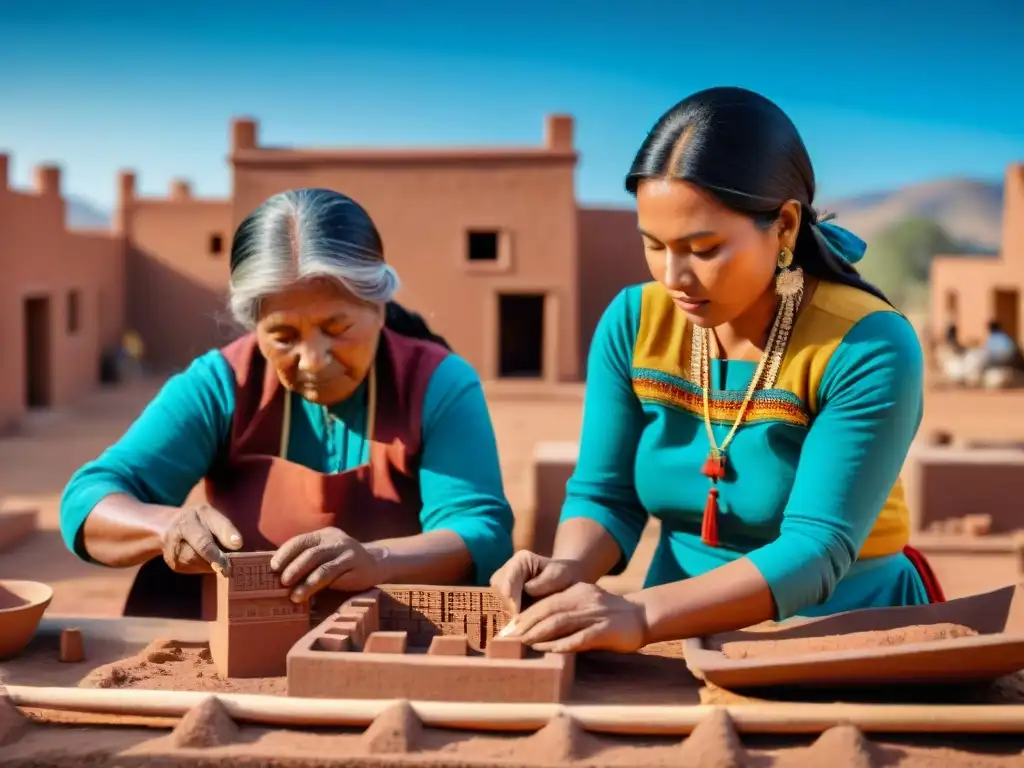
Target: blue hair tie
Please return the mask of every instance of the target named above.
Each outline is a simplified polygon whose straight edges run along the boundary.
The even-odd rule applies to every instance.
[[[866,243],[860,238],[848,230],[830,223],[826,220],[812,224],[817,231],[826,245],[833,254],[844,262],[851,265],[856,264],[864,257],[867,247]]]

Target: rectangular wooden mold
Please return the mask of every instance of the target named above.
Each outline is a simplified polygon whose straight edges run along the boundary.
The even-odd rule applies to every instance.
[[[366,699],[401,698],[412,700],[546,703],[562,702],[568,695],[574,672],[573,654],[540,654],[508,639],[494,637],[510,620],[493,593],[487,588],[450,588],[426,586],[384,586],[349,599],[339,610],[296,643],[287,656],[288,695],[301,697]]]
[[[231,678],[277,677],[286,675],[288,650],[310,629],[309,603],[296,604],[289,599],[290,590],[281,584],[279,576],[270,570],[271,552],[229,554],[231,577],[216,577],[217,596],[216,620],[210,623],[209,641],[212,659],[221,676]]]
[[[890,684],[917,684],[983,683],[1024,669],[1024,584],[931,605],[858,610],[816,619],[794,619],[771,626],[686,640],[684,646],[687,665],[695,676],[721,687],[735,689],[781,686],[854,688]],[[722,648],[729,643],[791,640],[801,638],[830,638],[856,633],[879,632],[938,624],[958,625],[975,631],[978,635],[850,649],[728,658]]]

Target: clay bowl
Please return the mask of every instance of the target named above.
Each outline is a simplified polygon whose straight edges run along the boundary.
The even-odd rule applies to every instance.
[[[0,659],[9,658],[18,654],[27,646],[34,636],[44,613],[52,600],[53,590],[45,584],[31,581],[9,580],[0,580]]]

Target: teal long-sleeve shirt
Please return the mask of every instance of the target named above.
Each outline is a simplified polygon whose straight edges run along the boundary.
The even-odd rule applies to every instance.
[[[780,619],[795,615],[824,615],[858,608],[926,603],[928,598],[920,575],[902,551],[908,533],[906,507],[896,481],[921,420],[923,400],[923,362],[919,341],[907,320],[868,294],[843,286],[822,282],[797,320],[776,388],[757,393],[728,451],[729,475],[719,485],[719,547],[703,545],[699,532],[710,483],[700,469],[709,452],[700,387],[689,376],[689,334],[685,320],[658,284],[627,287],[608,307],[597,328],[590,351],[579,457],[560,519],[589,518],[603,526],[618,543],[622,553],[619,569],[633,552],[649,515],[661,520],[661,535],[645,585],[654,586],[700,575],[739,557],[748,557],[762,573],[772,592]],[[713,431],[720,446],[732,426],[756,363],[714,360],[711,366]]]
[[[117,443],[75,473],[63,493],[60,514],[61,533],[68,548],[87,561],[79,533],[90,511],[105,497],[125,493],[145,503],[179,506],[206,474],[227,441],[235,407],[234,374],[221,352],[214,350],[196,359],[187,370],[172,377]],[[504,492],[494,430],[481,384],[475,370],[459,356],[449,355],[438,365],[427,386],[423,408],[421,457],[419,477],[422,506],[420,517],[423,531],[451,530],[462,538],[473,560],[476,583],[483,585],[511,555],[513,517]],[[340,472],[367,462],[370,445],[363,435],[366,413],[365,385],[345,401],[332,407],[334,429],[327,428],[320,408],[294,394],[288,459],[320,472]]]

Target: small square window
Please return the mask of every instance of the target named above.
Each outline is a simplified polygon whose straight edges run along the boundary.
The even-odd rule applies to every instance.
[[[222,236],[218,234],[212,234],[209,239],[209,253],[213,256],[218,256],[223,253],[224,245]]]
[[[469,261],[476,262],[493,262],[498,260],[499,252],[499,231],[492,231],[472,230],[467,233],[467,256]]]

